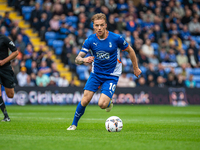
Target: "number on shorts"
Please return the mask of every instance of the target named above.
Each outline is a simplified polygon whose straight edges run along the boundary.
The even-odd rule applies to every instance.
[[[116,87],[116,85],[112,83],[110,83],[110,85],[109,90],[110,90],[114,91]]]

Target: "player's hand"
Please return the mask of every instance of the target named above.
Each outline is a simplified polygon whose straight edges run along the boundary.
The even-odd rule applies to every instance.
[[[5,63],[3,60],[0,60],[0,66],[3,66]]]
[[[84,58],[84,63],[92,63],[94,61],[94,57],[93,56],[89,56],[89,57]]]
[[[139,68],[135,68],[134,70],[134,74],[137,78],[142,72]]]

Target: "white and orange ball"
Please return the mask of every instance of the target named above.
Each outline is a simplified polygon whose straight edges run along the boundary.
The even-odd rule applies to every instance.
[[[118,117],[116,116],[112,116],[108,118],[105,123],[106,130],[109,132],[118,132],[122,130],[123,126],[122,120]]]

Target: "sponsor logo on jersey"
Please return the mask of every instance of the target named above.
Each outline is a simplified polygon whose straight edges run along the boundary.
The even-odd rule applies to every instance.
[[[14,46],[16,45],[12,42],[14,41],[10,41],[9,43],[10,45]]]
[[[110,59],[110,57],[109,53],[108,53],[104,51],[99,51],[95,54],[97,54],[97,59],[102,60],[106,60]]]
[[[97,46],[98,43],[94,43],[93,41],[93,44]]]

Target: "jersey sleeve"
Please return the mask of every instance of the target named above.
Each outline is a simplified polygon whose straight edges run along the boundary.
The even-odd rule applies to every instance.
[[[122,36],[119,36],[117,43],[118,43],[118,47],[123,51],[127,49],[129,45],[126,41]]]
[[[17,50],[17,49],[13,41],[12,41],[7,37],[5,35],[4,40],[4,42],[7,47],[13,52]]]
[[[90,40],[88,39],[86,39],[83,44],[82,49],[81,47],[81,52],[88,53],[91,48],[90,45]]]

